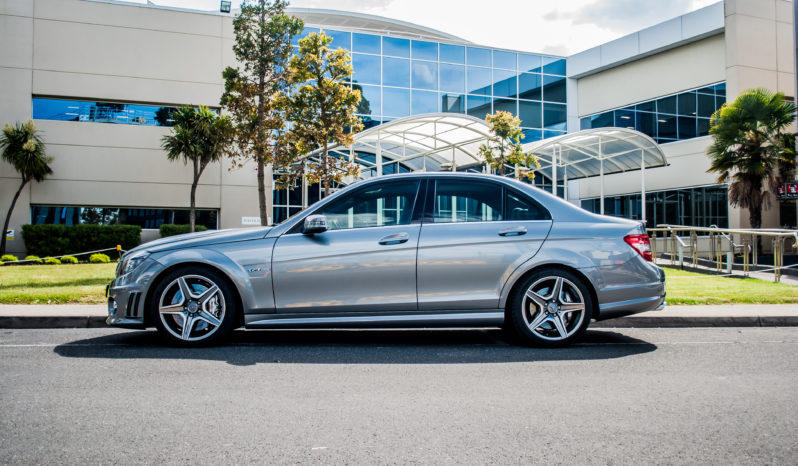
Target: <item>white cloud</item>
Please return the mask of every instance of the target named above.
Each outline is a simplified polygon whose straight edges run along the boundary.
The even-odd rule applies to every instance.
[[[442,0],[293,0],[290,6],[332,9],[380,15],[425,26],[458,36],[481,45],[560,55],[569,55],[719,1],[715,0],[494,0],[486,1]],[[220,0],[150,0],[156,4],[209,10],[218,10]],[[240,4],[240,0],[233,0],[234,7]]]

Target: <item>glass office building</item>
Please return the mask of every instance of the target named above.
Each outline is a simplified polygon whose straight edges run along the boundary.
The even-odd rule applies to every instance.
[[[463,113],[482,119],[488,114],[503,110],[519,116],[525,136],[524,143],[562,134],[566,131],[566,60],[561,57],[534,54],[475,46],[344,31],[334,29],[307,27],[294,42],[311,33],[322,31],[333,39],[331,47],[350,50],[353,68],[352,86],[360,90],[363,98],[358,111],[366,129],[404,116],[441,112]]]

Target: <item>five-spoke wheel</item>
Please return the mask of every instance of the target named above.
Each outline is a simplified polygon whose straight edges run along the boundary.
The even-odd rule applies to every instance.
[[[585,331],[590,322],[593,306],[591,296],[581,279],[570,272],[559,269],[546,269],[534,273],[524,281],[511,298],[508,310],[509,323],[516,334],[529,343],[540,346],[564,346],[576,339]]]
[[[223,277],[211,270],[181,268],[165,276],[159,283],[153,295],[153,320],[160,334],[170,342],[186,346],[195,346],[209,344],[227,335],[231,329],[235,310],[235,302],[232,293]]]

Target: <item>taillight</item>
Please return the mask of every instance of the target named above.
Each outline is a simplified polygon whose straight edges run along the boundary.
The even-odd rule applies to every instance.
[[[643,257],[648,261],[653,261],[653,257],[651,249],[650,239],[647,234],[635,234],[631,235],[624,236],[624,241],[637,251]]]

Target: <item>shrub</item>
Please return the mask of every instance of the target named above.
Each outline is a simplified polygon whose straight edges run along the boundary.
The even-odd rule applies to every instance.
[[[61,257],[61,262],[65,264],[76,264],[78,263],[78,259],[72,256],[65,256]]]
[[[3,266],[4,264],[4,262],[0,261],[0,266]]]
[[[41,264],[44,262],[38,256],[34,255],[27,255],[24,260],[29,261],[34,261],[34,263]]]
[[[133,225],[98,225],[84,224],[71,226],[61,225],[23,225],[22,234],[28,253],[43,256],[56,256],[109,248],[115,248],[119,243],[125,251],[131,249],[140,244],[140,237],[141,227]]]
[[[50,265],[57,265],[61,264],[61,260],[60,260],[57,258],[49,257],[44,259],[44,263]]]
[[[90,256],[89,261],[91,263],[108,263],[110,262],[110,258],[108,255],[99,253],[95,253]]]
[[[5,254],[7,255],[3,255],[0,257],[0,261],[5,262],[11,262],[18,261],[18,259],[16,256],[9,254]]]
[[[186,224],[161,224],[159,231],[161,237],[165,237],[188,233],[190,229],[190,225]],[[206,231],[207,227],[200,225],[195,225],[195,232]]]

